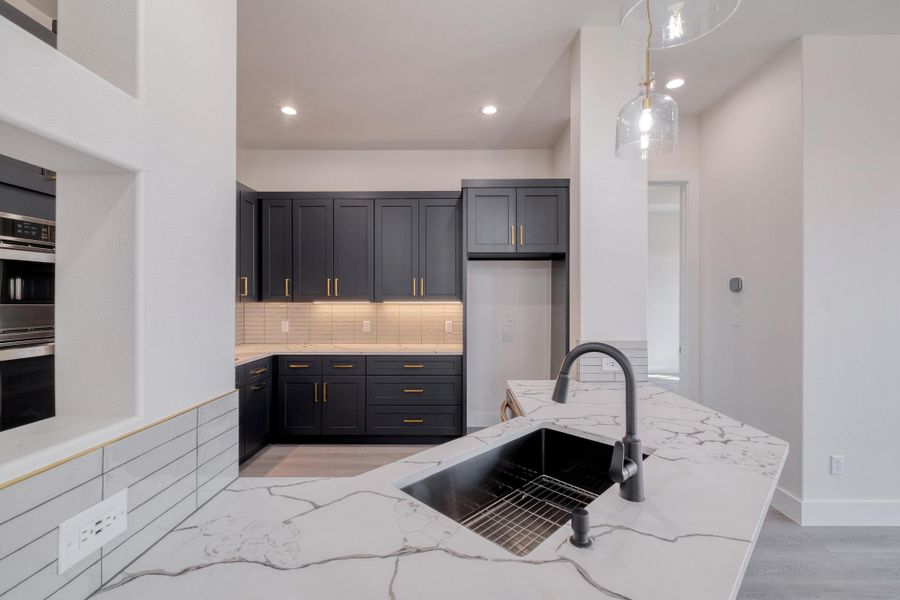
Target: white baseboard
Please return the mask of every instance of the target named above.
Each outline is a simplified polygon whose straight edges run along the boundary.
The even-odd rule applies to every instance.
[[[496,424],[500,422],[499,407],[497,411],[469,411],[467,414],[467,427],[488,427]]]
[[[774,492],[771,504],[774,508],[795,522],[801,525],[802,517],[802,502],[792,494],[784,490],[779,485]]]
[[[802,501],[778,486],[773,496],[772,506],[794,521],[804,526],[900,526],[900,500],[875,501],[859,500],[808,500]]]

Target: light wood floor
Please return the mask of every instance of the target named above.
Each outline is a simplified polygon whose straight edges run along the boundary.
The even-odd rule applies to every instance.
[[[428,445],[387,445],[339,444],[329,445],[322,444],[282,445],[277,444],[268,446],[242,465],[240,472],[241,477],[345,477],[357,475],[416,453],[429,447]]]
[[[749,565],[738,600],[900,600],[900,527],[865,528],[857,527],[801,527],[774,509],[770,509]],[[241,476],[284,476],[339,477],[355,475],[408,456],[428,447],[407,445],[271,445],[241,467]]]

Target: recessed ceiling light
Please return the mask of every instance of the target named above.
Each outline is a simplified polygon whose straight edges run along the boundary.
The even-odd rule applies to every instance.
[[[497,113],[498,111],[497,107],[492,105],[487,105],[482,108],[481,112],[486,115],[493,115]]]
[[[681,87],[685,84],[685,80],[681,78],[676,78],[669,80],[666,84],[666,88],[671,90],[672,89],[677,89]]]
[[[291,106],[283,106],[279,109],[283,114],[292,116],[297,114],[297,109]]]

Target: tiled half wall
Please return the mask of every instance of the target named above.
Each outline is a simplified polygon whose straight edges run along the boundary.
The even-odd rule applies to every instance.
[[[603,358],[600,354],[586,354],[579,361],[578,368],[579,380],[586,382],[624,382],[624,373],[616,366],[610,370],[604,369]],[[611,345],[622,351],[632,364],[636,382],[648,382],[648,361],[647,342],[643,340],[615,340],[611,341],[599,340]]]
[[[112,578],[238,476],[238,393],[234,392],[0,490],[0,600],[83,600]],[[58,524],[125,488],[128,492],[128,528],[126,532],[62,574],[57,574]]]
[[[459,303],[268,303],[245,303],[236,305],[236,344],[287,344],[320,343],[347,344],[355,343],[416,344],[462,344],[463,305]],[[370,321],[371,332],[363,332],[364,321]],[[446,321],[452,321],[452,332],[445,333]],[[283,321],[287,321],[288,332],[283,331]]]

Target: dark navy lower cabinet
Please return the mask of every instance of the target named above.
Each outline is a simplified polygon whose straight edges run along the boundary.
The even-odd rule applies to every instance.
[[[239,461],[243,462],[250,458],[269,443],[272,432],[272,415],[274,392],[273,359],[266,358],[236,367],[235,381],[239,394]]]

